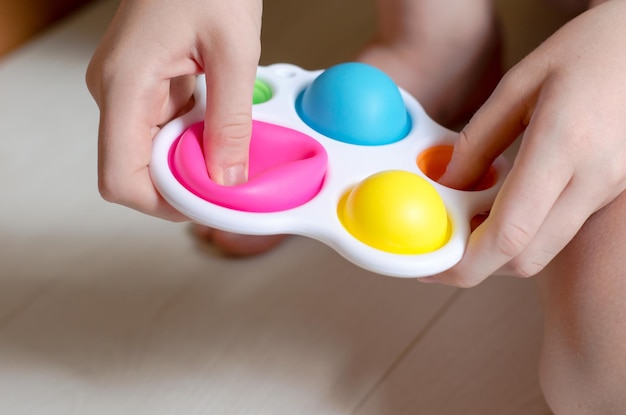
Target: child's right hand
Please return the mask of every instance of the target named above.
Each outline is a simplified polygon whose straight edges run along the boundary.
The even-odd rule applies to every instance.
[[[207,168],[214,180],[225,185],[235,185],[247,180],[248,152],[251,130],[252,93],[260,52],[260,39],[262,0],[182,0],[175,2],[163,0],[124,0],[93,57],[87,72],[87,85],[101,111],[99,134],[99,160],[98,171],[100,192],[106,200],[127,206],[147,214],[175,221],[189,220],[165,202],[153,185],[148,168],[151,156],[153,139],[161,126],[191,108],[196,74],[206,73],[207,95],[204,138],[204,147],[208,149]],[[199,226],[195,229],[201,238],[211,240],[226,254],[249,255],[265,251],[281,241],[283,236],[258,237],[238,235]]]
[[[194,75],[205,73],[207,86],[207,109],[205,117],[204,146],[208,149],[207,168],[214,180],[227,186],[247,181],[248,149],[251,131],[251,106],[254,81],[260,53],[260,35],[262,8],[262,0],[180,0],[175,2],[164,0],[124,0],[121,4],[115,17],[94,55],[87,71],[87,85],[100,109],[98,177],[100,192],[106,200],[122,204],[147,214],[177,221],[187,220],[163,200],[153,185],[148,170],[152,149],[152,141],[161,126],[190,108],[195,81]]]

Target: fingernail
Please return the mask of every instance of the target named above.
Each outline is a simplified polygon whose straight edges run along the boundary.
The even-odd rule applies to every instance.
[[[420,277],[422,278],[417,278],[418,281],[422,283],[431,284],[436,283],[438,282],[436,278],[432,277]]]
[[[224,172],[223,177],[223,181],[225,186],[234,186],[245,183],[247,181],[246,172],[245,166],[241,164],[235,165],[227,168]]]

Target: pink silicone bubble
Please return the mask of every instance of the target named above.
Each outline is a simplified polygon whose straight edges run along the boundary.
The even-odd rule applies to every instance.
[[[190,191],[208,202],[232,209],[251,212],[275,212],[289,209],[302,205],[317,195],[322,186],[328,163],[327,154],[323,146],[314,139],[298,131],[272,124],[253,120],[253,132],[250,146],[249,179],[246,183],[235,186],[222,186],[214,182],[208,174],[203,153],[202,139],[203,123],[199,122],[188,127],[174,143],[170,149],[169,166],[177,180]]]

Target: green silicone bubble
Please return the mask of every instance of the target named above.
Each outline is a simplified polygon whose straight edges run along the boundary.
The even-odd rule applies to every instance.
[[[265,82],[259,79],[256,79],[254,84],[253,101],[253,105],[260,104],[266,102],[271,99],[272,95],[272,90],[270,86]]]

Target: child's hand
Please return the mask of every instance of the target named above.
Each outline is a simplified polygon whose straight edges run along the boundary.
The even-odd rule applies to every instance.
[[[251,121],[252,93],[260,52],[262,0],[183,0],[174,2],[165,0],[124,0],[96,52],[87,70],[87,84],[101,111],[99,138],[99,187],[104,199],[125,205],[148,214],[174,220],[186,219],[162,199],[152,184],[148,169],[151,156],[152,141],[160,126],[190,108],[196,73],[206,73],[207,93],[204,144],[208,149],[207,167],[213,179],[228,186],[246,181]]]
[[[608,1],[571,21],[508,73],[489,100],[475,115],[457,141],[453,158],[442,180],[452,187],[463,188],[475,181],[483,174],[494,159],[523,131],[524,136],[517,158],[495,202],[489,217],[471,236],[467,250],[461,262],[449,271],[425,280],[466,287],[476,285],[498,270],[520,276],[531,276],[539,272],[563,249],[592,214],[608,204],[626,189],[626,2]]]

